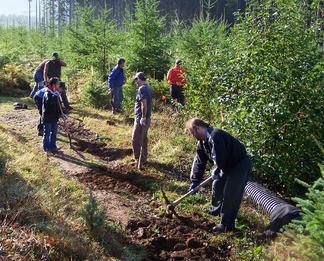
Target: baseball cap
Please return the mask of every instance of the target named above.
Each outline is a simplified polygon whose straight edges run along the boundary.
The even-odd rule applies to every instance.
[[[133,79],[134,80],[136,80],[138,78],[142,80],[142,81],[146,80],[146,76],[144,72],[138,72]]]
[[[181,63],[182,65],[182,61],[179,59],[177,59],[176,62],[176,64],[180,65]]]
[[[52,57],[56,57],[54,58],[58,59],[58,53],[57,52],[53,52],[52,55]]]

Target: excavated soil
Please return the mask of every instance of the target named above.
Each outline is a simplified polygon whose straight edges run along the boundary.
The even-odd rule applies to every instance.
[[[195,213],[191,216],[177,218],[166,213],[158,214],[157,209],[162,205],[154,200],[150,207],[148,202],[151,195],[150,190],[152,183],[157,182],[158,180],[139,171],[133,166],[118,161],[114,161],[132,153],[131,149],[125,150],[114,148],[108,148],[106,144],[98,141],[98,136],[85,128],[82,123],[74,121],[70,125],[70,129],[73,134],[73,147],[78,150],[92,154],[107,162],[106,166],[86,170],[74,175],[77,179],[95,192],[108,193],[113,192],[124,191],[128,198],[138,198],[136,203],[132,203],[130,208],[136,209],[148,208],[149,210],[127,220],[126,228],[126,232],[129,238],[129,243],[139,244],[145,247],[148,252],[148,256],[145,260],[225,260],[230,255],[230,251],[225,242],[221,245],[216,245],[205,235],[207,231],[210,231],[215,224],[199,214]],[[138,199],[141,196],[143,200]]]
[[[103,162],[105,166],[85,167],[76,166],[66,159],[74,157],[69,154],[69,150],[62,148],[61,154],[56,156],[58,164],[83,184],[90,189],[103,205],[107,204],[107,218],[125,227],[125,243],[129,245],[142,245],[147,251],[147,255],[143,260],[226,260],[230,254],[229,246],[225,243],[217,244],[207,237],[206,232],[211,230],[214,224],[198,213],[194,213],[190,216],[176,218],[161,212],[161,203],[152,199],[151,186],[162,182],[159,178],[151,176],[131,165],[120,161],[124,157],[132,153],[131,149],[110,148],[104,143],[100,142],[98,136],[85,128],[83,122],[74,120],[70,116],[69,125],[72,135],[72,144],[75,152],[87,152],[97,157]],[[16,130],[33,129],[38,122],[38,114],[29,110],[18,111],[1,117],[15,126]],[[172,166],[164,166],[167,173],[176,171]],[[63,134],[63,123],[59,121],[59,131]],[[181,170],[176,174],[181,180],[184,176]],[[33,130],[33,138],[40,139]],[[155,167],[163,168],[163,165]]]

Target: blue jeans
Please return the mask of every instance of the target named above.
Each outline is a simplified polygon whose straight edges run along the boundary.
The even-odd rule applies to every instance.
[[[119,87],[114,87],[112,90],[112,100],[113,110],[118,111],[120,110],[121,106],[121,104],[124,98],[123,93],[122,87],[121,86]]]
[[[34,72],[34,78],[35,84],[32,91],[31,90],[30,97],[33,97],[39,89],[42,89],[44,85],[44,81],[43,74],[39,72]]]
[[[58,149],[57,148],[56,145],[56,138],[58,126],[57,122],[52,122],[54,123],[45,123],[44,125],[43,144],[43,149],[45,152]]]

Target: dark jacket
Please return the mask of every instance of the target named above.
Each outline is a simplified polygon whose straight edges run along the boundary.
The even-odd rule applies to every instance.
[[[231,169],[246,156],[246,151],[244,145],[238,140],[222,129],[216,128],[207,128],[207,136],[206,141],[200,141],[198,142],[196,155],[193,162],[190,178],[192,182],[200,182],[204,174],[207,162],[210,161],[214,164],[214,169],[217,172],[223,172],[224,176]]]
[[[49,123],[53,123],[57,122],[61,114],[58,102],[59,102],[59,98],[57,94],[53,92],[49,89],[47,89],[47,90],[44,94],[42,102],[42,123],[44,124]]]
[[[110,74],[108,78],[108,81],[110,89],[117,88],[117,87],[121,87],[124,83],[124,73],[123,69],[116,65]]]

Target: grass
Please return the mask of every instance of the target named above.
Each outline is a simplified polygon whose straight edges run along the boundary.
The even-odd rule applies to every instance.
[[[14,224],[18,224],[11,236],[17,238],[21,230],[27,229],[29,237],[44,239],[50,247],[50,250],[38,249],[36,242],[28,257],[35,256],[48,255],[56,261],[62,257],[76,259],[102,260],[106,258],[140,260],[146,255],[144,250],[125,245],[117,241],[111,242],[105,242],[99,237],[91,233],[80,215],[80,210],[88,201],[89,195],[86,188],[73,179],[67,178],[60,169],[51,162],[47,162],[36,142],[28,139],[32,130],[22,133],[13,133],[4,122],[0,122],[0,128],[5,131],[0,132],[1,165],[3,173],[0,177],[0,213],[5,213],[6,223],[2,217],[2,231],[8,231]],[[187,192],[190,185],[189,176],[192,162],[195,152],[196,142],[184,129],[185,118],[171,116],[173,111],[167,106],[163,106],[159,113],[154,113],[149,131],[149,163],[142,174],[156,178],[150,186],[152,199],[164,202],[160,189],[162,183],[169,200],[173,201]],[[260,247],[252,239],[256,231],[261,231],[267,225],[268,219],[246,204],[242,204],[237,223],[238,232],[219,235],[206,232],[210,240],[222,245],[227,244],[231,246],[231,260],[260,260],[264,252],[264,246]],[[133,125],[132,120],[121,114],[112,115],[110,111],[100,110],[83,106],[79,104],[73,104],[75,110],[71,112],[71,117],[82,120],[87,128],[98,134],[100,140],[106,142],[109,147],[124,149],[131,149],[131,140]],[[203,188],[200,194],[189,197],[177,206],[176,211],[183,214],[197,212],[201,212],[201,208],[209,206],[210,196],[210,187]],[[1,107],[2,112],[9,113],[16,98],[4,98],[0,97]],[[122,236],[124,228],[110,222],[105,227],[105,233],[117,233]],[[85,154],[89,162],[98,165],[103,164],[90,154]],[[219,223],[219,217],[202,214],[212,222]],[[29,108],[33,108],[33,103],[28,97],[17,100],[29,104]],[[121,189],[117,193],[123,198],[127,198],[127,193]],[[133,159],[131,155],[122,159],[124,163],[128,163]],[[67,137],[61,136],[61,146],[67,143]],[[17,249],[8,247],[10,253],[17,253]],[[158,208],[157,213],[165,212],[165,208]],[[7,238],[6,234],[1,231],[1,238]],[[10,208],[6,207],[7,202],[11,203]],[[5,212],[2,205],[6,205]]]

